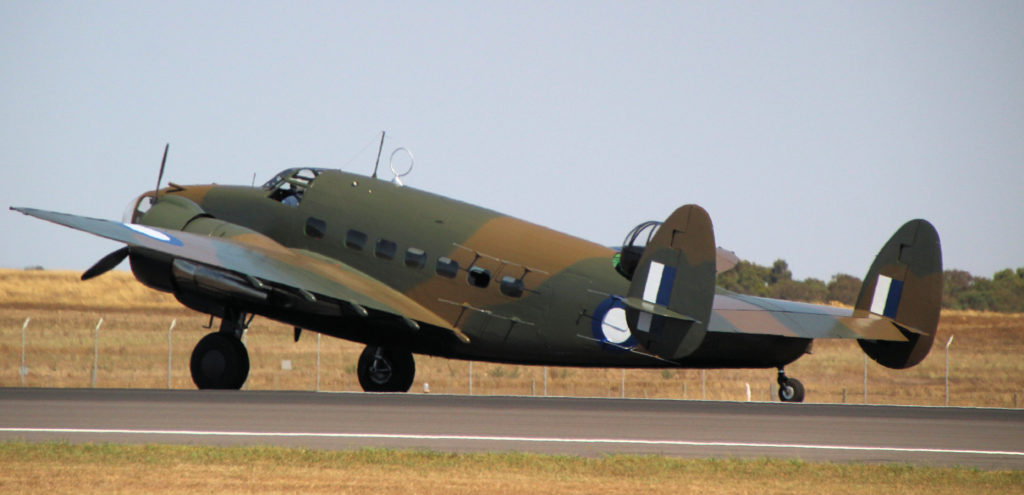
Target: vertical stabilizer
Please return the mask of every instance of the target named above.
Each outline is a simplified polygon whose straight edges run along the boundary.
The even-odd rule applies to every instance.
[[[855,307],[858,314],[871,313],[889,318],[897,325],[908,341],[898,342],[860,340],[859,344],[868,355],[881,364],[890,368],[901,369],[916,365],[926,357],[933,343],[940,313],[943,278],[940,241],[936,229],[927,221],[918,219],[906,223],[894,234],[880,251],[864,279]]]
[[[633,276],[626,301],[626,317],[631,333],[644,348],[660,357],[670,360],[680,359],[692,353],[703,342],[711,312],[715,288],[716,266],[716,251],[712,224],[708,212],[696,205],[687,205],[675,210],[659,228],[644,250]]]

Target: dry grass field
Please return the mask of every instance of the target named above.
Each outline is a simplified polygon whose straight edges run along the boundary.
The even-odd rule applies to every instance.
[[[32,387],[92,387],[95,326],[100,318],[104,319],[95,342],[98,348],[96,386],[114,388],[164,388],[168,386],[168,326],[177,320],[171,336],[171,388],[194,388],[187,368],[192,347],[209,330],[202,328],[209,319],[182,307],[171,296],[141,287],[128,272],[115,271],[88,282],[78,281],[79,272],[0,270],[0,386],[21,386],[22,324],[31,317],[26,333],[24,385]],[[950,350],[950,404],[959,406],[1024,407],[1024,315],[944,311],[935,348],[922,365],[898,372],[867,361],[867,402],[877,404],[943,405],[945,401],[944,372],[944,344],[951,334],[956,336]],[[417,355],[417,376],[412,392],[422,394],[427,383],[431,393],[469,394],[471,365],[474,394],[546,395],[746,400],[746,385],[750,386],[752,400],[770,400],[775,370],[708,370],[704,374],[699,370],[626,370],[623,388],[623,370],[517,366],[473,363]],[[258,317],[245,335],[253,366],[246,388],[312,390],[317,389],[317,335],[307,334],[294,344],[290,327]],[[789,374],[805,382],[808,402],[864,402],[864,356],[854,341],[817,341],[813,351],[786,369]],[[361,345],[326,337],[320,340],[320,391],[359,391],[355,368]],[[291,362],[291,370],[281,369],[284,360]]]
[[[0,493],[241,493],[367,494],[388,493],[428,494],[568,494],[613,493],[675,494],[684,493],[737,494],[840,493],[853,495],[887,493],[934,495],[1005,494],[1024,492],[1024,472],[911,466],[808,463],[799,461],[714,459],[690,460],[651,456],[615,456],[587,458],[516,453],[470,454],[380,450],[332,451],[255,447],[137,446],[0,443]]]

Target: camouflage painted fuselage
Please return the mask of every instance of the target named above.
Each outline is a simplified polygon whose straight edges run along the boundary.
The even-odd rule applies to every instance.
[[[261,233],[287,248],[309,252],[346,264],[411,298],[468,337],[468,343],[449,332],[375,326],[353,315],[310,313],[297,308],[259,307],[259,314],[293,325],[357,342],[404,348],[412,352],[455,358],[529,364],[630,367],[778,367],[793,361],[806,351],[810,338],[730,332],[731,323],[716,312],[712,317],[709,331],[699,349],[675,364],[632,350],[636,346],[619,315],[623,307],[611,295],[625,295],[631,283],[613,268],[613,249],[456,200],[356,174],[325,169],[311,182],[298,201],[282,201],[265,188],[230,186],[190,186],[169,189],[165,192],[190,198],[211,216]],[[735,296],[720,290],[715,303],[742,304]],[[193,302],[179,296],[186,305]]]

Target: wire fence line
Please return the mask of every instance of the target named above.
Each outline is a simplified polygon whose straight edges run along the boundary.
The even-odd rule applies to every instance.
[[[3,380],[5,386],[152,388],[193,388],[188,365],[192,347],[209,328],[194,325],[180,326],[176,317],[162,323],[163,331],[136,328],[116,317],[99,318],[92,324],[77,323],[78,328],[64,329],[43,328],[39,318],[28,316],[21,323],[15,370],[18,381]],[[417,376],[412,393],[456,393],[486,395],[584,396],[650,398],[677,398],[695,400],[778,401],[774,371],[693,370],[591,369],[538,366],[519,366],[466,362],[417,355]],[[355,365],[361,345],[334,339],[308,338],[298,344],[282,339],[277,324],[267,324],[244,335],[254,363],[245,389],[281,389],[327,391],[359,391]],[[865,357],[861,357],[860,384],[847,379],[837,386],[832,380],[818,381],[813,371],[803,376],[809,402],[909,404],[1019,407],[1020,387],[979,399],[976,389],[973,395],[957,395],[958,372],[966,368],[950,356],[953,335],[932,351],[942,363],[941,376],[930,376],[928,388],[941,391],[904,400],[886,391],[892,384],[872,381],[872,375],[885,372]],[[4,349],[11,350],[10,339],[4,338]],[[814,355],[803,360],[814,361]]]

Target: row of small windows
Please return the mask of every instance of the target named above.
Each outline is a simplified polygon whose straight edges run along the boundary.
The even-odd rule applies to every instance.
[[[471,266],[467,271],[467,281],[470,285],[481,288],[487,288],[491,281],[491,274],[489,270],[476,266]],[[422,249],[411,247],[404,252],[404,266],[415,269],[423,269],[427,263],[427,254]],[[435,266],[435,272],[439,275],[453,280],[458,274],[460,266],[457,261],[447,257],[438,257]],[[397,254],[397,244],[393,241],[381,238],[374,243],[373,252],[375,257],[386,260],[393,260]],[[525,289],[522,280],[509,276],[503,276],[500,282],[500,291],[510,297],[521,297]],[[346,247],[361,252],[366,246],[368,239],[366,234],[353,228],[346,232],[344,243]],[[324,221],[312,217],[307,220],[305,232],[308,236],[317,239],[322,239],[326,232],[326,225]]]

